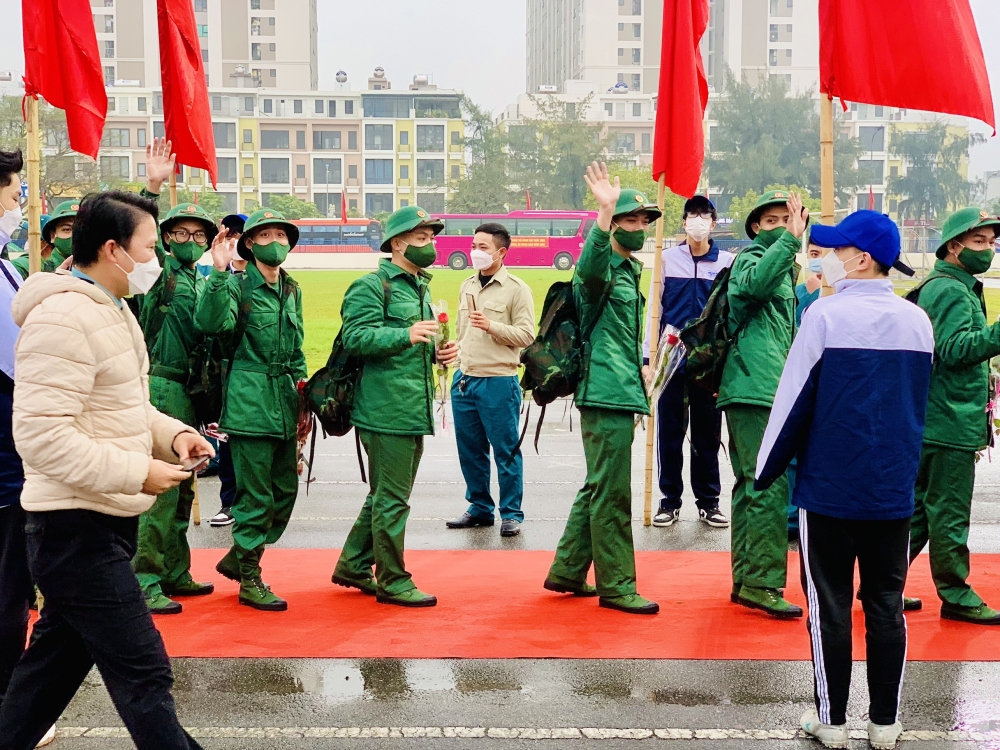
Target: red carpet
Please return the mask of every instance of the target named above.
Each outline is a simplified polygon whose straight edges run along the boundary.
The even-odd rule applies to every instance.
[[[194,551],[195,579],[216,581],[217,593],[208,597],[183,599],[183,614],[155,618],[172,657],[237,657],[568,658],[626,658],[808,660],[811,655],[804,621],[777,621],[729,603],[729,554],[712,552],[639,552],[637,556],[640,592],[661,603],[660,615],[640,617],[597,608],[597,599],[583,599],[547,592],[540,587],[554,554],[549,551],[407,551],[407,564],[420,588],[439,596],[438,607],[416,610],[377,604],[373,598],[329,583],[339,551],[327,549],[271,549],[264,556],[264,578],[290,605],[285,613],[262,613],[237,604],[237,585],[220,577],[213,569],[223,550]],[[925,599],[925,611],[908,615],[909,659],[932,661],[1000,661],[1000,629],[942,621],[925,557],[914,566],[907,592]],[[1000,603],[1000,555],[974,555],[972,583],[989,602]],[[788,599],[804,605],[795,555],[790,560]],[[863,615],[859,603],[855,610],[855,657],[864,655]]]

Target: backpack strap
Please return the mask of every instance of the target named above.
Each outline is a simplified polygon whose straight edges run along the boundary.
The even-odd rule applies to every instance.
[[[230,355],[228,359],[232,361],[245,335],[252,309],[252,291],[250,278],[248,274],[244,274],[240,279],[240,292],[238,306],[237,319],[229,347]]]
[[[582,339],[584,342],[588,342],[608,303],[613,289],[614,283],[613,278],[605,287],[598,305],[596,312],[586,330],[581,329]]]
[[[169,272],[163,275],[163,280],[160,285],[159,296],[154,307],[152,307],[144,330],[144,334],[147,350],[151,352],[168,314],[177,285],[177,280],[175,272]]]
[[[927,277],[905,295],[904,294],[904,299],[914,304],[918,304],[920,294],[924,286],[925,286],[931,281],[942,278],[950,278],[943,275],[931,275]]]
[[[368,484],[368,480],[365,471],[362,450],[362,446],[360,438],[360,434],[355,427],[356,445],[356,449],[362,481]]]

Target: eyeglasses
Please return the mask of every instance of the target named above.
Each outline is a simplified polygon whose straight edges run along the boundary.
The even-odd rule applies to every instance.
[[[685,218],[697,218],[709,220],[713,220],[712,213],[696,213],[692,212],[687,214]]]
[[[202,230],[198,230],[192,233],[191,233],[184,229],[176,229],[171,233],[173,239],[181,243],[187,242],[189,239],[193,239],[197,243],[201,244],[206,242],[208,236],[206,232]]]

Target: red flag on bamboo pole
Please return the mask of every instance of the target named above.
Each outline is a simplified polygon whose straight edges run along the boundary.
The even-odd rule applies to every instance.
[[[41,96],[52,106],[65,110],[70,146],[77,152],[96,158],[98,153],[107,111],[107,97],[90,0],[22,0],[22,11],[25,64],[25,96]]]
[[[654,134],[652,176],[657,182],[662,174],[667,187],[676,194],[689,198],[696,192],[704,161],[704,141],[703,118],[708,99],[708,85],[699,45],[707,27],[709,16],[709,0],[664,0],[662,41],[657,109]]]
[[[347,225],[348,213],[348,207],[346,195],[346,191],[342,190],[341,195],[341,218],[343,223]]]
[[[188,0],[157,0],[157,9],[164,115],[164,129],[166,137],[171,140],[178,162],[196,168],[204,168],[209,174],[214,188],[217,181],[217,163],[205,75],[192,2]]]
[[[986,65],[969,0],[909,0],[904,3],[873,2],[869,0],[820,0],[820,91],[847,101],[967,116],[989,124],[996,131],[994,110]]]

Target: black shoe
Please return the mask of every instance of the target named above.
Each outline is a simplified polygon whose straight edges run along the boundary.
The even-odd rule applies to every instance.
[[[711,527],[716,528],[726,528],[730,526],[730,521],[720,510],[717,506],[706,508],[705,509],[699,508],[699,520]]]
[[[221,527],[228,526],[234,523],[234,519],[230,508],[222,508],[217,514],[210,519],[209,525],[213,527]]]
[[[679,518],[679,509],[660,509],[654,516],[652,522],[653,526],[662,528],[672,526]]]
[[[490,527],[494,526],[494,520],[492,517],[488,519],[475,516],[468,512],[458,519],[451,521],[446,521],[446,527],[453,529],[461,529],[479,527]]]
[[[918,611],[922,610],[922,601],[918,598],[914,598],[904,597],[903,611]]]
[[[519,521],[512,519],[503,519],[501,525],[501,537],[511,537],[519,535],[521,531],[521,525]]]

